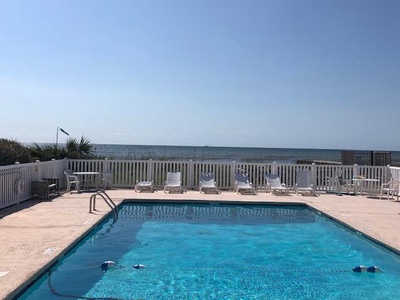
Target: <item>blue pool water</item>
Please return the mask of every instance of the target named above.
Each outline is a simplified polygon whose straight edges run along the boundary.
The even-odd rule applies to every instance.
[[[400,299],[400,262],[399,257],[376,244],[305,207],[285,206],[265,206],[126,204],[120,208],[118,220],[108,219],[64,258],[51,272],[44,276],[23,295],[20,299],[232,299],[386,299]],[[352,268],[361,264],[367,266],[379,266],[385,273],[352,273]],[[120,266],[103,272],[99,266],[106,260],[114,261]],[[147,268],[139,269],[131,268],[137,264],[144,264]]]

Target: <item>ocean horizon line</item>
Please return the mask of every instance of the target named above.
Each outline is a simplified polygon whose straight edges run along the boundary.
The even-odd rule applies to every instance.
[[[392,150],[380,149],[376,148],[374,149],[352,148],[314,148],[292,147],[277,147],[255,146],[226,146],[208,145],[210,144],[204,145],[165,145],[159,144],[161,145],[151,144],[137,144],[115,143],[91,143],[94,145],[99,145],[122,146],[127,146],[150,147],[186,147],[203,148],[201,147],[208,148],[234,148],[257,149],[273,149],[296,150],[324,150],[331,151],[329,150],[336,151],[381,151],[396,152],[400,152],[400,150]]]
[[[93,154],[98,157],[113,159],[146,160],[161,160],[184,161],[188,160],[197,161],[231,162],[264,163],[262,162],[270,163],[274,162],[281,163],[287,163],[322,162],[343,163],[343,151],[349,151],[340,149],[290,148],[274,148],[252,147],[201,146],[185,146],[163,145],[141,145],[119,144],[94,144]],[[371,159],[373,150],[351,150],[367,159]],[[390,151],[382,151],[391,153],[391,162],[400,163],[400,152],[394,153]]]

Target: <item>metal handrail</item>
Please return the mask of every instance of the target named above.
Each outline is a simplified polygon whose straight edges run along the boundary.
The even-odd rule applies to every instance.
[[[110,208],[112,211],[114,216],[114,220],[118,218],[118,210],[116,205],[106,192],[103,190],[99,190],[101,191],[98,191],[90,197],[89,209],[89,213],[91,213],[97,209],[95,208],[96,202],[96,198],[97,196],[101,196],[105,202]]]

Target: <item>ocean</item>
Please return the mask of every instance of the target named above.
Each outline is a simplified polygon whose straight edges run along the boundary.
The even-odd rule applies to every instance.
[[[339,163],[342,161],[341,154],[341,150],[321,149],[306,149],[284,148],[251,148],[241,147],[185,146],[163,146],[141,145],[123,145],[101,144],[94,144],[94,155],[102,158],[136,160],[166,160],[179,161],[188,160],[199,161],[230,162],[234,161],[238,162],[257,163],[257,162],[270,163],[274,162],[281,163],[296,163],[300,161],[327,161]],[[392,151],[391,155],[392,159],[392,165],[396,165],[400,163],[400,151]]]

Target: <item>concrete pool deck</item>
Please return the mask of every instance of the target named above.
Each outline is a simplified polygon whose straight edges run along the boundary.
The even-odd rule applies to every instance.
[[[12,299],[18,292],[22,290],[26,282],[30,281],[47,268],[61,255],[66,253],[74,242],[86,233],[111,210],[99,197],[96,204],[97,212],[89,213],[89,199],[92,193],[66,193],[50,200],[42,199],[30,200],[8,208],[0,210],[0,287],[0,299]],[[358,231],[390,247],[400,254],[400,236],[398,227],[400,218],[400,201],[381,199],[375,197],[323,194],[318,197],[310,196],[298,196],[294,194],[278,196],[261,191],[256,195],[242,195],[229,191],[224,191],[220,194],[201,194],[197,191],[189,191],[183,194],[173,193],[169,194],[159,191],[152,193],[137,193],[133,190],[119,190],[115,189],[106,191],[117,205],[125,199],[155,201],[212,201],[221,202],[228,201],[244,203],[248,202],[257,203],[300,203],[308,205],[344,223]]]

